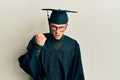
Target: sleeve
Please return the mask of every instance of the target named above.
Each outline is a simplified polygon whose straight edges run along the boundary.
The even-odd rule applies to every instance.
[[[72,75],[72,79],[70,80],[85,80],[83,70],[82,63],[80,50],[79,45],[77,42],[75,49],[75,53],[73,62]]]
[[[38,60],[37,60],[40,53],[40,51],[42,47],[42,46],[37,45],[35,42],[35,38],[33,37],[30,41],[27,47],[27,52],[23,55],[18,58],[19,64],[22,69],[32,77],[34,77],[34,74],[32,70],[30,64],[33,62],[31,62],[34,55],[36,55],[36,57],[37,59],[35,60],[40,61]]]

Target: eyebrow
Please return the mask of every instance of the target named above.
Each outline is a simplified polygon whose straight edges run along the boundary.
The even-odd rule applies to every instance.
[[[53,27],[57,27],[59,26],[51,25],[49,26]],[[58,27],[65,27],[62,25],[60,26]]]

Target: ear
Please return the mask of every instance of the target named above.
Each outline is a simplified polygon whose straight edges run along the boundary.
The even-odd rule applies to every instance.
[[[68,25],[67,23],[66,26],[66,30],[68,26]]]

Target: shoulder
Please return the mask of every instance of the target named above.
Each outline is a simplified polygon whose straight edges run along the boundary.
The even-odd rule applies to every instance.
[[[73,46],[74,47],[79,46],[79,43],[77,42],[78,41],[66,35],[64,35],[66,44],[69,46]]]
[[[78,42],[74,39],[66,35],[64,35],[64,38],[69,42],[75,43]]]
[[[43,33],[47,38],[50,34],[51,33]]]

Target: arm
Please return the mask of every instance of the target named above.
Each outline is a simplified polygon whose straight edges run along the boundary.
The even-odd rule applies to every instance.
[[[31,69],[29,65],[34,52],[36,55],[37,53],[37,57],[39,55],[40,51],[40,50],[42,47],[36,44],[35,41],[35,37],[33,37],[30,41],[27,47],[27,52],[23,55],[18,58],[19,63],[21,68],[27,73],[31,76],[33,77],[33,75]]]
[[[41,49],[44,44],[46,40],[46,37],[41,33],[36,33],[36,35],[32,38],[34,39],[31,39],[27,48],[27,51],[24,55],[20,56],[18,60],[19,60],[20,66],[23,70],[31,76],[36,79],[37,77],[38,79],[38,73],[39,75],[41,71],[42,73],[42,68],[41,59],[39,59],[39,55],[41,51]]]
[[[72,77],[72,79],[70,80],[85,80],[83,70],[81,57],[79,45],[77,42],[75,49],[75,52],[73,64]]]

